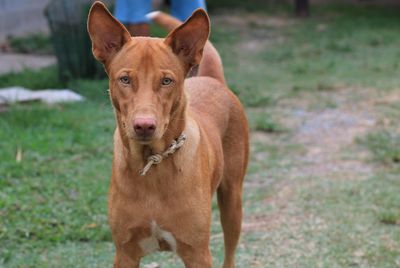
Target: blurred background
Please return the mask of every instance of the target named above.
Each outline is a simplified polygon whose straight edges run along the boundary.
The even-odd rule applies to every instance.
[[[237,253],[237,267],[400,267],[400,2],[385,0],[286,0],[210,0],[206,2],[212,24],[211,40],[221,54],[229,87],[238,95],[246,109],[251,128],[251,160],[244,186],[244,217],[242,237]],[[92,0],[0,0],[0,267],[111,267],[114,251],[107,222],[107,194],[112,159],[112,134],[115,126],[113,110],[108,97],[108,83],[102,67],[93,59],[86,29],[86,19]],[[215,267],[221,266],[223,259],[223,240],[216,203],[214,201],[211,246]],[[144,258],[144,267],[184,267],[179,259],[171,254],[161,253]],[[164,37],[167,32],[150,24],[150,35]],[[161,1],[153,1],[157,7],[168,11],[168,7]],[[115,2],[104,1],[112,11]]]

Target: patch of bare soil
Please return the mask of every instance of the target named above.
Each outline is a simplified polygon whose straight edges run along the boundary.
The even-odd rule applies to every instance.
[[[353,145],[356,138],[364,136],[370,129],[374,127],[377,121],[373,101],[376,95],[372,90],[353,88],[347,88],[325,93],[330,99],[335,102],[336,108],[329,108],[315,111],[295,110],[294,115],[301,123],[296,127],[295,134],[293,138],[295,142],[302,144],[306,147],[307,151],[302,168],[300,168],[301,176],[324,177],[335,179],[366,179],[373,171],[373,167],[365,162],[365,158],[369,156],[366,151]]]
[[[286,182],[279,185],[279,191],[273,196],[263,201],[272,207],[273,207],[276,212],[269,214],[259,215],[261,214],[250,215],[244,222],[241,229],[245,232],[263,231],[267,231],[277,227],[285,220],[283,211],[287,208],[287,205],[293,193],[292,183]]]
[[[379,97],[377,91],[372,89],[346,88],[333,91],[318,93],[322,96],[301,96],[302,101],[292,100],[286,101],[283,105],[281,113],[285,116],[281,120],[292,132],[289,142],[302,145],[306,151],[288,156],[294,163],[287,174],[286,179],[274,186],[276,193],[264,201],[266,205],[273,207],[275,212],[265,215],[253,215],[245,219],[243,226],[244,232],[266,231],[290,222],[294,225],[306,219],[311,220],[316,215],[306,215],[302,213],[292,213],[297,207],[291,203],[295,191],[301,184],[310,183],[308,178],[315,179],[321,178],[354,180],[367,179],[374,171],[374,167],[365,160],[369,157],[368,152],[355,144],[356,137],[362,137],[376,125],[377,121],[376,103],[396,100],[400,95]],[[335,108],[311,109],[313,102],[319,102],[321,97],[329,99],[335,103]],[[267,135],[263,138],[260,132],[252,136],[259,142],[283,142],[278,139],[272,139]]]
[[[254,27],[275,28],[283,28],[295,22],[295,19],[288,17],[271,16],[267,16],[263,14],[247,14],[245,17],[240,14],[233,14],[223,14],[213,17],[213,21],[216,25],[221,24],[225,24],[230,25],[237,29],[242,29],[247,32],[249,25]]]
[[[268,16],[261,14],[251,14],[244,17],[239,15],[230,14],[228,15],[220,15],[214,18],[213,21],[216,27],[219,25],[230,25],[231,28],[239,32],[243,42],[238,42],[237,46],[238,50],[245,54],[248,53],[255,53],[260,51],[273,44],[279,43],[283,43],[285,39],[279,34],[279,30],[295,23],[294,19],[288,17]],[[251,31],[248,31],[250,27]]]
[[[341,152],[352,145],[356,137],[364,135],[375,123],[375,121],[371,114],[341,109],[331,109],[318,112],[304,113],[303,118],[304,122],[297,130],[294,139],[305,146],[308,151],[304,157],[305,165],[301,172],[303,176],[327,177],[336,178],[350,178],[348,179],[364,178],[372,173],[371,167],[358,159],[364,159],[365,152],[357,151],[353,151],[351,159],[344,159]]]

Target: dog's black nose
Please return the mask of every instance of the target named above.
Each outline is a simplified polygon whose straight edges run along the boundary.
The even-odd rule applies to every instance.
[[[152,136],[154,133],[156,129],[156,122],[154,119],[150,118],[138,118],[134,120],[133,125],[135,133],[140,137],[144,138],[148,138]]]

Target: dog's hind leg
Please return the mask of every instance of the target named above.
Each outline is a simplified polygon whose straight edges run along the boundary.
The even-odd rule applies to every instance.
[[[241,187],[233,185],[228,183],[222,183],[218,188],[217,196],[220,213],[221,222],[224,234],[225,254],[224,263],[223,268],[231,268],[235,267],[235,252],[239,239],[241,230],[242,214],[242,206]]]
[[[231,268],[235,267],[235,251],[240,237],[242,218],[242,185],[244,173],[243,165],[237,164],[237,160],[242,160],[240,155],[235,155],[230,157],[232,159],[225,159],[225,165],[226,163],[223,179],[217,190],[218,206],[219,204],[221,222],[224,234],[225,255],[223,268]],[[229,164],[230,160],[236,162],[236,165]]]
[[[235,267],[235,251],[240,237],[242,218],[242,198],[243,180],[245,175],[248,159],[248,148],[249,147],[247,126],[243,124],[245,117],[236,110],[231,117],[231,121],[223,141],[224,159],[224,171],[222,179],[217,191],[218,205],[219,205],[221,222],[224,234],[225,255],[223,268],[231,268]]]

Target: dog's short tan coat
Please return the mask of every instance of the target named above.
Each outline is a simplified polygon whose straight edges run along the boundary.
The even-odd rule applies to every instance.
[[[225,243],[224,268],[234,267],[234,254],[240,235],[242,216],[242,186],[248,159],[248,125],[242,106],[238,100],[226,86],[221,62],[217,52],[208,40],[209,30],[209,18],[203,10],[198,10],[183,24],[164,13],[156,14],[154,20],[168,29],[176,28],[165,38],[131,37],[125,27],[112,16],[101,2],[96,2],[91,9],[88,22],[88,29],[92,42],[94,56],[103,63],[109,78],[110,95],[115,111],[117,125],[114,136],[114,154],[109,195],[109,220],[116,249],[115,267],[139,267],[141,257],[157,250],[173,250],[180,256],[186,267],[212,268],[212,260],[209,248],[212,195],[217,192]],[[146,164],[149,155],[162,152],[183,133],[187,136],[186,142],[180,149],[157,165],[153,165],[143,177],[138,174]],[[187,74],[198,64],[196,76],[187,79]],[[139,132],[143,128],[148,132]]]

